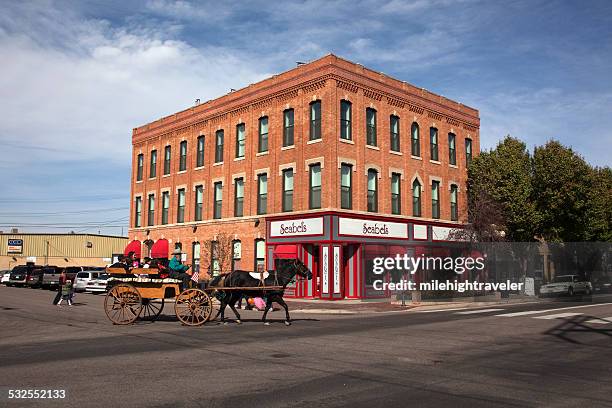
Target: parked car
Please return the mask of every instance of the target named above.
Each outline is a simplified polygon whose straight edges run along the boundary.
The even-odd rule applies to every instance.
[[[608,293],[612,292],[612,281],[610,277],[608,276],[603,276],[596,279],[593,284],[593,291],[596,293]]]
[[[37,288],[42,287],[43,277],[43,268],[41,267],[37,267],[32,270],[30,274],[28,274],[26,282],[26,286],[30,287],[31,288]]]
[[[61,274],[62,268],[55,266],[47,266],[43,268],[42,287],[50,288],[55,287],[59,285],[59,279]]]
[[[102,293],[106,292],[107,288],[107,281],[110,277],[107,273],[102,273],[96,278],[89,281],[85,288],[85,292],[96,293]]]
[[[0,271],[1,277],[1,281],[0,283],[4,284],[8,284],[8,283],[10,279],[10,270],[2,270],[4,271]]]
[[[23,286],[26,284],[28,277],[34,269],[40,267],[33,264],[28,264],[24,265],[19,265],[14,267],[11,272],[9,280],[6,286]]]
[[[562,275],[555,277],[552,283],[547,284],[540,287],[540,295],[544,296],[565,295],[572,296],[577,293],[583,293],[587,295],[591,294],[593,290],[591,282],[580,276],[576,275]]]
[[[78,272],[75,279],[74,290],[77,292],[81,292],[85,291],[88,284],[92,281],[99,277],[102,272],[90,270],[85,270],[87,271]]]

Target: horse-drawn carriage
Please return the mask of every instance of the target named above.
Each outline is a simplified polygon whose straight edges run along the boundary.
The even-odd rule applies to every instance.
[[[218,300],[219,308],[214,318],[220,315],[223,323],[225,306],[230,306],[236,316],[236,322],[240,324],[240,317],[234,305],[243,296],[266,298],[266,307],[262,319],[265,323],[266,315],[273,302],[280,304],[286,311],[286,325],[290,324],[288,308],[282,297],[286,286],[298,275],[306,279],[311,279],[312,274],[302,262],[296,259],[280,265],[276,270],[261,272],[236,271],[213,278],[205,289],[184,287],[181,280],[168,277],[159,270],[163,268],[162,262],[157,268],[108,267],[109,281],[109,289],[104,302],[104,306],[107,317],[115,324],[124,325],[133,323],[137,320],[155,320],[161,315],[167,299],[174,299],[174,312],[179,321],[185,325],[196,326],[204,324],[211,318],[214,298]]]

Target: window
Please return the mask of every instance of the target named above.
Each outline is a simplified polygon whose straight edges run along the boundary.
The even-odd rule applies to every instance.
[[[244,207],[244,178],[236,178],[235,181],[235,186],[234,209],[234,217],[243,217]]]
[[[187,141],[181,141],[180,145],[179,146],[179,171],[184,171],[186,170],[187,162]]]
[[[216,136],[215,141],[216,139],[215,148],[215,163],[219,163],[223,162],[223,157],[224,135],[224,131],[222,130],[218,130],[215,135]]]
[[[149,176],[150,178],[154,178],[156,177],[157,163],[157,150],[153,150],[151,151],[150,162],[150,167]]]
[[[142,226],[142,197],[136,197],[135,200],[135,214],[134,227],[138,228]]]
[[[143,154],[139,154],[137,157],[137,178],[136,176],[137,181],[142,181],[143,177],[143,168],[144,158]]]
[[[259,174],[258,177],[257,213],[258,215],[267,214],[267,174]]]
[[[204,166],[204,161],[205,155],[204,157],[205,141],[205,136],[199,136],[197,139],[197,143],[196,162],[196,167],[200,167]]]
[[[241,258],[242,250],[241,245],[241,241],[239,240],[233,240],[232,243],[232,260],[231,271],[235,271],[239,265]]]
[[[370,212],[377,212],[378,210],[377,184],[378,173],[375,169],[369,169],[367,175],[367,210]]]
[[[147,225],[149,226],[153,226],[155,222],[155,217],[154,219],[155,211],[155,198],[154,194],[149,194],[148,197],[148,204]]]
[[[194,242],[192,245],[192,260],[193,272],[199,272],[200,270],[201,247],[201,246],[199,242]]]
[[[451,133],[448,134],[449,154],[449,163],[452,165],[456,165],[456,138],[455,134]]]
[[[341,193],[341,209],[352,209],[352,165],[342,163],[341,166]]]
[[[169,214],[170,197],[168,191],[162,193],[162,225],[164,225],[168,224]]]
[[[170,192],[166,191],[165,190],[162,194],[162,225],[164,225],[168,224],[168,213],[170,210]]]
[[[310,103],[310,140],[316,140],[321,138],[321,101],[315,101]]]
[[[283,147],[290,146],[294,145],[294,109],[289,109],[284,111],[283,118]]]
[[[411,128],[411,155],[416,157],[420,157],[420,142],[419,127],[417,123],[413,121]]]
[[[256,239],[255,242],[255,271],[259,270],[257,269],[260,264],[265,270],[265,240],[263,239]]]
[[[259,119],[259,135],[258,152],[264,152],[268,151],[268,116]]]
[[[211,244],[211,261],[212,277],[217,276],[220,274],[221,270],[221,266],[219,260],[220,255],[219,242],[217,241],[212,241]]]
[[[245,155],[246,142],[245,129],[245,125],[246,124],[242,123],[236,126],[236,158],[243,158]]]
[[[376,123],[376,110],[367,107],[366,112],[366,141],[367,145],[373,146],[377,146]]]
[[[391,151],[400,152],[400,121],[398,116],[392,115],[390,117],[390,147]]]
[[[438,130],[434,127],[430,128],[430,159],[434,161],[438,161],[439,160],[438,151]]]
[[[450,194],[450,204],[451,220],[453,221],[457,221],[458,219],[458,210],[457,201],[458,189],[457,185],[452,184],[454,185],[451,185]]]
[[[214,205],[213,218],[216,219],[220,219],[222,214],[222,182],[218,182],[214,183]]]
[[[203,217],[203,185],[199,185],[195,187],[195,213],[194,215],[195,221],[202,221]]]
[[[179,189],[177,193],[178,194],[177,207],[177,223],[183,223],[184,221],[185,209],[185,189]]]
[[[465,140],[465,146],[466,162],[466,166],[469,166],[472,160],[472,140],[467,138]]]
[[[436,219],[440,218],[439,195],[439,188],[440,182],[438,181],[433,181],[432,184],[432,218]]]
[[[293,211],[293,169],[286,169],[282,171],[283,179],[283,184],[282,207],[282,211],[286,212]]]
[[[340,118],[340,135],[341,139],[350,140],[352,139],[351,110],[351,102],[344,100],[341,101]]]
[[[164,147],[164,175],[166,175],[170,174],[171,162],[171,146],[169,145]]]
[[[309,166],[310,174],[309,202],[309,209],[317,209],[321,208],[321,164],[314,164]]]
[[[412,186],[413,206],[413,216],[418,217],[422,216],[421,215],[421,186],[420,182],[416,179],[415,179]]]
[[[391,182],[391,206],[392,214],[401,214],[401,175],[398,173],[392,173]]]

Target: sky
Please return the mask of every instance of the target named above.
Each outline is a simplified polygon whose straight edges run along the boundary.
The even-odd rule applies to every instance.
[[[0,17],[0,230],[9,231],[13,225],[24,231],[126,234],[129,215],[131,129],[193,105],[195,99],[209,100],[294,67],[297,61],[310,61],[331,53],[479,109],[481,121],[480,137],[483,150],[493,148],[507,134],[523,139],[531,149],[553,138],[573,148],[589,162],[599,166],[612,166],[612,1],[481,1],[477,0],[303,1],[225,1],[221,2],[154,0],[132,1],[2,1]]]

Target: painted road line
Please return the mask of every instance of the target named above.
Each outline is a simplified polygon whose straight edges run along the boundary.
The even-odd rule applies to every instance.
[[[463,308],[452,308],[444,309],[426,310],[421,310],[415,312],[422,313],[431,313],[438,312],[455,311],[464,310],[468,309],[465,307],[461,307]]]
[[[590,307],[595,307],[599,306],[612,305],[609,301],[608,303],[599,303],[586,305],[574,306],[567,307],[561,308],[548,309],[517,312],[501,314],[495,316],[508,317],[514,317],[530,315],[536,314],[540,314],[564,310],[583,308]]]
[[[540,319],[549,320],[561,318],[576,316],[584,314],[582,313],[573,313],[569,312],[571,313],[562,313],[550,315],[532,317],[535,319]]]
[[[479,310],[475,310],[459,312],[458,312],[454,314],[465,315],[482,313],[495,312],[500,311],[505,309],[481,309]]]
[[[612,317],[607,317],[605,318],[598,318],[589,320],[584,323],[595,324],[611,324],[612,322]]]

